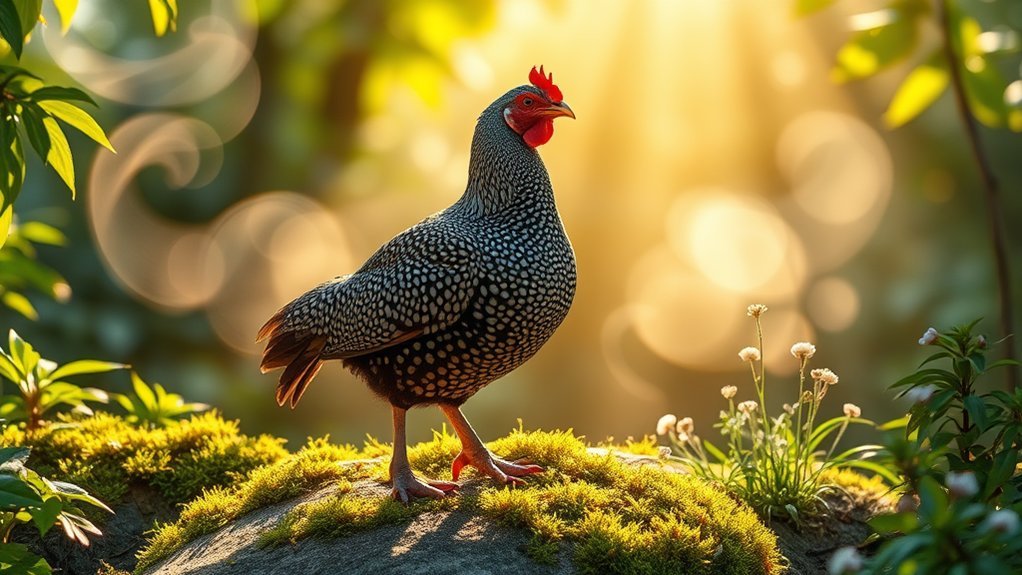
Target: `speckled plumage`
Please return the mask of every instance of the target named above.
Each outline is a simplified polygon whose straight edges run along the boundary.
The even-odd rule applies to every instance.
[[[465,193],[453,206],[416,224],[384,245],[355,273],[321,284],[282,308],[259,333],[270,338],[263,360],[263,370],[285,366],[277,393],[278,402],[295,404],[324,360],[338,359],[395,406],[402,408],[433,403],[460,405],[481,388],[521,365],[538,351],[565,318],[574,297],[576,282],[575,258],[557,211],[550,180],[539,154],[508,126],[502,115],[507,103],[523,92],[541,93],[530,85],[506,92],[481,114],[473,137],[468,183]]]

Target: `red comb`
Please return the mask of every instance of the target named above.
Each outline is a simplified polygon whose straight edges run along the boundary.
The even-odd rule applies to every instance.
[[[554,103],[558,103],[562,101],[562,94],[558,87],[553,82],[551,72],[548,76],[544,74],[543,65],[538,71],[534,65],[529,75],[530,82],[536,87],[543,91],[548,98]]]

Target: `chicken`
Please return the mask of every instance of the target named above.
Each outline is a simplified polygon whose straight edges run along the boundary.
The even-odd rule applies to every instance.
[[[276,391],[277,403],[294,408],[325,360],[339,360],[392,406],[395,445],[389,471],[395,498],[406,502],[415,497],[442,497],[459,486],[454,482],[420,480],[411,470],[407,459],[405,432],[406,411],[411,407],[435,404],[446,414],[463,445],[451,468],[455,482],[465,464],[502,483],[517,484],[522,476],[542,471],[541,467],[504,461],[490,454],[459,408],[480,389],[523,364],[545,344],[569,312],[576,286],[575,257],[556,207],[550,178],[536,148],[551,139],[555,117],[575,117],[551,78],[541,68],[530,72],[530,84],[510,90],[482,111],[474,131],[466,191],[455,204],[404,231],[383,246],[355,272],[321,284],[280,309],[260,330],[257,341],[268,340],[260,365],[263,372],[284,367]]]

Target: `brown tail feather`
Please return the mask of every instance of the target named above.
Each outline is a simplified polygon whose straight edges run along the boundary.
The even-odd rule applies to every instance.
[[[285,314],[285,308],[282,308],[275,313],[260,329],[257,335],[256,342],[260,342],[271,336],[279,328],[283,321]]]
[[[260,368],[263,372],[282,367],[286,367],[280,377],[276,391],[276,402],[281,406],[288,402],[293,409],[322,365],[321,354],[326,342],[326,337],[289,331],[280,330],[279,312],[260,331],[260,339],[270,338],[263,355]]]

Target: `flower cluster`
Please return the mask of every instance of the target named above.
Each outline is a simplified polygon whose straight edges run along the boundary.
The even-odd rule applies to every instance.
[[[699,476],[722,483],[765,516],[778,516],[800,521],[827,513],[826,506],[820,504],[819,492],[834,488],[821,482],[820,475],[829,468],[867,466],[858,456],[878,446],[861,446],[835,454],[835,448],[850,423],[872,423],[861,418],[862,410],[853,403],[843,404],[843,415],[818,423],[817,418],[821,403],[829,388],[839,383],[839,376],[828,368],[808,369],[808,363],[816,354],[816,346],[809,342],[798,342],[791,346],[790,353],[798,361],[799,373],[798,391],[793,403],[786,403],[781,414],[772,419],[766,412],[766,374],[763,362],[763,342],[761,318],[768,309],[764,304],[748,306],[747,313],[756,323],[757,345],[741,348],[737,358],[750,366],[753,399],[738,400],[739,386],[729,385],[720,388],[721,396],[728,402],[728,408],[720,412],[720,420],[716,425],[726,442],[722,449],[695,434],[695,422],[689,416],[679,420],[673,415],[664,415],[657,424],[658,434],[670,436],[676,455],[674,459]],[[829,450],[823,451],[820,446],[831,437]]]

